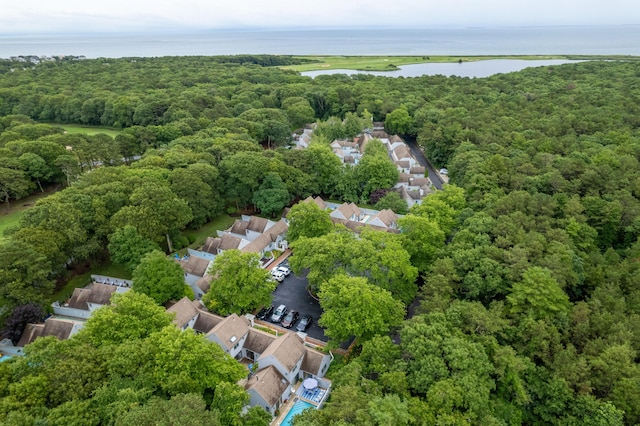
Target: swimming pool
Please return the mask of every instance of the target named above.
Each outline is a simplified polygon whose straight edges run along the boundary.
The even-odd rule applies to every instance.
[[[281,426],[291,426],[291,420],[294,416],[307,409],[311,408],[315,408],[315,406],[305,401],[299,400],[293,406],[287,414],[283,421],[282,420]]]

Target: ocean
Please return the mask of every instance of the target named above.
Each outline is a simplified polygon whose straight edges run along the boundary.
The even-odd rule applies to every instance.
[[[577,26],[429,29],[345,29],[307,30],[301,29],[262,31],[217,31],[182,33],[113,34],[0,35],[0,58],[22,55],[52,56],[57,55],[83,55],[89,58],[149,57],[195,55],[267,54],[302,55],[523,55],[565,54],[584,55],[640,55],[640,25],[619,26]]]

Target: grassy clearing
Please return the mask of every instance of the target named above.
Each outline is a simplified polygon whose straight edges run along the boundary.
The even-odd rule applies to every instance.
[[[212,236],[216,236],[216,231],[228,229],[234,222],[237,219],[225,214],[217,217],[215,219],[196,230],[186,230],[182,232],[189,240],[194,242],[189,245],[190,248],[198,248],[205,242],[207,237]]]
[[[63,301],[71,297],[75,288],[80,288],[88,285],[91,281],[91,274],[101,275],[124,279],[131,279],[131,272],[121,265],[112,264],[108,261],[104,263],[96,266],[89,271],[83,274],[77,275],[72,278],[60,289],[50,296],[49,300],[50,302],[59,301]]]
[[[512,56],[298,56],[297,58],[309,59],[317,62],[281,67],[284,69],[291,69],[299,72],[316,70],[335,69],[344,69],[374,71],[389,71],[397,69],[398,66],[422,63],[435,63],[460,62],[458,61],[469,62],[496,59],[542,60],[557,59],[569,59],[566,55],[516,55]]]
[[[68,125],[60,125],[67,133],[72,134],[81,134],[92,135],[100,133],[106,134],[114,138],[123,131],[121,130],[112,128],[104,127],[90,126]]]
[[[49,195],[57,190],[57,187],[48,188],[45,193],[39,192],[19,200],[11,202],[8,209],[4,205],[0,205],[0,240],[2,240],[5,229],[19,224],[20,219],[26,210],[35,205],[36,201]]]
[[[4,239],[3,234],[5,229],[18,225],[21,218],[25,211],[21,211],[5,214],[4,210],[0,216],[0,240]]]

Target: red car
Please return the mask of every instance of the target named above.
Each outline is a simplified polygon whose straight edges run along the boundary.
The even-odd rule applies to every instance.
[[[282,321],[282,326],[286,328],[292,328],[295,323],[298,319],[299,318],[299,314],[297,311],[291,310],[285,317]]]

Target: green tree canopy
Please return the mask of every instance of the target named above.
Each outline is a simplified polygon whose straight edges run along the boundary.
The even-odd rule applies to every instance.
[[[129,270],[133,271],[138,265],[143,256],[148,253],[155,250],[160,250],[160,247],[154,242],[143,238],[137,231],[135,227],[128,225],[123,228],[117,229],[109,238],[109,243],[108,248],[111,260],[115,263],[125,265]]]
[[[414,128],[413,118],[410,115],[405,107],[401,107],[387,114],[384,122],[385,128],[389,133],[394,134],[409,134],[413,132]]]
[[[523,274],[522,281],[513,285],[512,292],[507,297],[510,307],[511,314],[530,314],[536,319],[550,319],[560,316],[566,315],[570,304],[568,297],[555,280],[548,269],[539,267],[533,267],[526,270]]]
[[[374,206],[375,209],[380,210],[389,209],[393,211],[394,213],[402,215],[407,214],[408,210],[408,206],[406,201],[401,198],[399,193],[394,191],[390,191],[379,200]]]
[[[259,255],[252,253],[244,253],[237,250],[226,250],[221,254],[217,256],[209,272],[214,278],[209,291],[203,296],[203,301],[208,308],[223,315],[227,315],[231,313],[242,314],[252,311],[271,302],[271,294],[275,288],[277,283],[271,279],[269,272],[261,268]]]
[[[286,186],[278,174],[269,171],[265,176],[263,181],[258,189],[254,194],[252,199],[254,204],[258,207],[263,214],[273,217],[277,213],[281,211],[289,202],[291,198]]]
[[[367,282],[366,278],[360,277],[350,277],[343,274],[339,274],[322,284],[318,295],[323,312],[319,322],[325,329],[325,333],[333,340],[340,342],[346,340],[352,336],[364,339],[369,339],[376,335],[386,333],[401,323],[404,316],[404,311],[402,303],[394,299],[390,292]]]
[[[171,325],[171,318],[162,307],[157,305],[153,299],[146,295],[135,290],[122,293],[114,293],[109,304],[95,311],[86,323],[78,335],[80,339],[85,339],[95,346],[118,344],[147,337],[152,333],[161,330],[165,327]]]
[[[289,228],[287,234],[287,241],[291,243],[302,237],[310,238],[323,236],[332,230],[333,224],[328,212],[321,210],[314,202],[300,202],[291,207],[287,217],[289,224]]]
[[[343,228],[338,227],[334,232],[315,238],[300,238],[292,244],[294,254],[291,258],[291,265],[296,274],[307,268],[309,269],[308,278],[312,290],[317,291],[323,282],[327,281],[336,274],[343,272],[349,275],[366,277],[373,284],[390,291],[393,296],[407,304],[416,296],[417,286],[415,282],[417,275],[417,269],[411,265],[409,254],[402,246],[397,235],[384,232],[363,229],[359,237]]]
[[[183,297],[185,290],[184,272],[178,263],[168,257],[157,249],[144,255],[141,259],[139,264],[133,272],[133,290],[147,295],[161,305],[170,300],[177,300]]]

